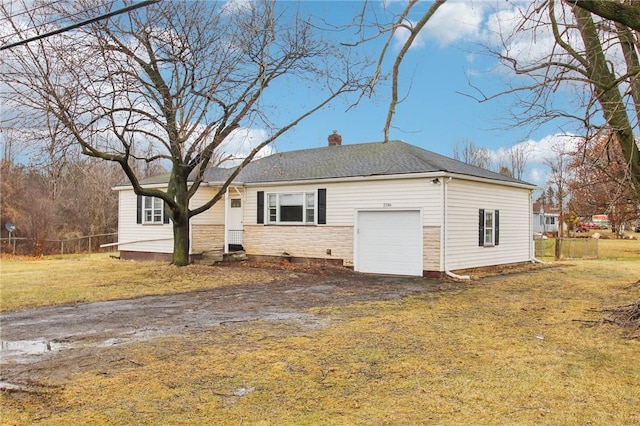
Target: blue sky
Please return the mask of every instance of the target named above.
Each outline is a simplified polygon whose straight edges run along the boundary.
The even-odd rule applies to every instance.
[[[547,171],[543,161],[550,153],[550,147],[562,139],[559,134],[572,130],[561,127],[561,123],[553,123],[537,128],[533,125],[507,129],[509,108],[514,100],[507,96],[481,104],[465,94],[476,93],[470,82],[490,95],[507,89],[507,83],[515,77],[497,66],[496,59],[480,53],[483,45],[495,42],[497,24],[505,31],[515,22],[516,7],[527,7],[529,3],[486,0],[448,1],[436,13],[406,57],[401,69],[400,97],[406,97],[397,108],[390,136],[444,155],[453,156],[454,146],[471,141],[477,146],[489,149],[494,155],[519,143],[527,143],[531,149],[525,180],[541,186],[545,183]],[[343,144],[381,141],[391,92],[388,85],[382,85],[373,99],[365,99],[356,107],[347,111],[348,101],[334,102],[331,106],[309,118],[276,141],[272,148],[277,151],[285,151],[326,146],[328,134],[335,130],[343,136]],[[362,2],[352,1],[345,2],[331,1],[327,2],[306,2],[307,7],[317,12],[349,19],[362,7]],[[517,40],[524,55],[541,55],[549,45],[549,40],[538,34],[535,43],[523,36]],[[372,3],[381,10],[398,12],[407,5],[404,0]],[[563,103],[564,92],[560,90],[557,94],[559,103]],[[418,11],[422,11],[431,4],[425,2]],[[399,41],[390,54],[394,56],[398,49]],[[290,99],[293,104],[300,99]],[[372,52],[377,45],[371,45]]]
[[[560,123],[553,123],[537,128],[532,125],[508,129],[508,112],[513,100],[507,96],[481,104],[465,94],[474,94],[475,90],[470,83],[489,94],[504,91],[515,78],[503,67],[499,67],[496,59],[481,53],[484,46],[496,47],[499,32],[509,34],[520,16],[518,8],[526,8],[532,3],[518,0],[448,0],[435,14],[407,54],[401,68],[400,96],[404,100],[397,106],[390,137],[448,156],[453,156],[455,146],[472,141],[476,146],[489,149],[494,156],[517,144],[526,144],[530,149],[527,172],[522,179],[541,186],[545,184],[547,171],[543,160],[551,154],[551,146],[564,140],[560,135],[564,132],[573,133],[575,129],[561,128]],[[334,129],[343,136],[343,144],[381,141],[391,93],[389,84],[381,84],[373,98],[362,99],[357,106],[347,110],[355,98],[339,100],[304,121],[276,141],[266,153],[320,147],[327,145],[327,137]],[[326,1],[304,1],[302,6],[316,15],[341,24],[351,23],[364,4],[360,1]],[[510,42],[509,47],[521,57],[528,59],[539,57],[549,51],[552,42],[549,34],[537,33],[535,39],[531,34],[523,33]],[[239,130],[229,144],[229,153],[239,153],[264,138],[267,132],[260,128],[245,128]],[[370,11],[382,14],[398,14],[406,7],[407,0],[370,1]],[[291,97],[278,98],[278,108],[294,110],[305,102],[308,94],[292,89],[286,91]],[[403,40],[403,34],[399,33],[389,54],[388,66],[394,58]],[[410,20],[416,21],[432,3],[420,2]],[[372,57],[378,55],[384,39],[366,45]],[[559,103],[565,103],[566,92],[561,89],[556,94]],[[240,6],[246,0],[227,0]]]

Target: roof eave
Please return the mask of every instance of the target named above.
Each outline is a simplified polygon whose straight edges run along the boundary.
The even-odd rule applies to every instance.
[[[445,178],[449,177],[458,179],[488,183],[521,188],[529,190],[534,190],[538,188],[537,186],[526,182],[514,182],[503,180],[486,178],[443,171],[437,171],[433,172],[427,172],[407,173],[387,175],[365,175],[334,178],[331,177],[325,178],[292,180],[253,182],[246,182],[242,185],[246,187],[271,186],[280,186],[302,184],[309,184],[331,182],[354,182],[368,180],[385,180],[408,179],[433,178],[440,177]]]
[[[451,173],[445,172],[445,177],[449,177],[466,180],[488,183],[497,184],[503,184],[501,185],[523,188],[534,190],[539,188],[538,186],[522,181],[517,181],[517,182],[505,180],[495,179],[457,173]]]

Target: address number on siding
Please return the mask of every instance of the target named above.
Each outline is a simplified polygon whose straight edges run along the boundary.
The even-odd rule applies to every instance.
[[[383,203],[383,207],[392,207],[392,204],[390,203]]]

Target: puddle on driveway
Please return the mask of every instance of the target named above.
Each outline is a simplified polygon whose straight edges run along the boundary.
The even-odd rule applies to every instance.
[[[13,362],[20,362],[21,359],[27,356],[44,354],[61,350],[70,347],[70,344],[42,339],[38,340],[17,340],[13,341],[5,340],[0,340],[0,363]]]

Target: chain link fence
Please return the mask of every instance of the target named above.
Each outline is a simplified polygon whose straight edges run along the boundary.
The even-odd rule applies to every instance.
[[[45,255],[60,254],[90,253],[105,252],[112,252],[117,251],[117,246],[101,247],[101,245],[117,242],[117,233],[107,233],[64,239],[46,239],[42,241],[38,241],[34,239],[17,237],[5,238],[0,238],[0,245],[2,253],[11,253],[15,255],[27,255],[41,254]]]
[[[567,238],[565,239],[543,239],[535,240],[535,252],[536,258],[541,258],[548,257],[555,258],[558,252],[560,259],[593,259],[598,258],[599,254],[598,249],[598,244],[599,240],[594,238]]]

